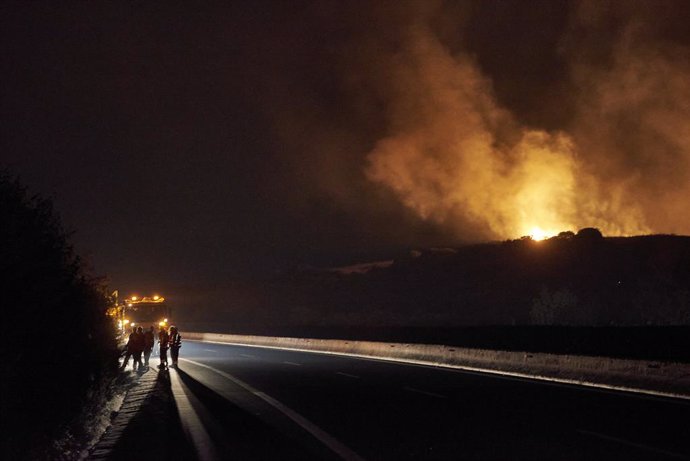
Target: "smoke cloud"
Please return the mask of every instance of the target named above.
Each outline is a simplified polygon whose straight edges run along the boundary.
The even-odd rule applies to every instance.
[[[528,235],[538,229],[552,233],[576,227],[584,206],[583,196],[577,192],[583,182],[594,180],[580,170],[572,139],[564,133],[553,133],[521,127],[508,111],[498,105],[492,94],[490,81],[482,74],[469,55],[462,53],[452,55],[428,29],[418,28],[412,32],[402,51],[389,61],[390,85],[387,97],[390,134],[379,141],[369,154],[366,175],[370,180],[385,184],[396,192],[404,204],[417,211],[422,218],[453,226],[468,219],[482,226],[487,235],[502,237]]]
[[[530,83],[519,66],[493,75],[483,64],[482,47],[467,41],[467,30],[480,10],[473,2],[463,4],[404,2],[380,5],[363,13],[342,5],[307,13],[325,34],[339,32],[324,59],[338,84],[328,86],[334,93],[301,115],[317,132],[318,146],[310,147],[307,138],[291,136],[295,125],[294,113],[273,113],[286,144],[300,147],[300,165],[309,164],[321,190],[338,202],[359,210],[383,203],[378,199],[367,200],[382,190],[392,193],[394,200],[423,220],[456,235],[474,238],[514,238],[526,235],[543,236],[590,226],[600,228],[605,235],[631,235],[645,233],[690,233],[690,217],[685,204],[690,188],[690,38],[683,28],[684,20],[673,17],[677,1],[657,9],[658,2],[628,4],[596,1],[562,3],[567,19],[553,50],[564,70],[552,92],[535,91],[544,79]],[[524,87],[512,88],[525,94],[548,94],[549,98],[533,100],[535,115],[496,89],[512,77]],[[538,2],[507,2],[517,15],[511,32],[542,27],[528,10],[539,8]],[[520,35],[488,31],[484,41],[498,40],[519,48]],[[545,119],[542,114],[559,114],[552,120]],[[688,18],[688,7],[678,16]]]
[[[687,6],[674,2],[636,3],[632,5],[613,3],[582,2],[575,11],[568,50],[574,84],[578,97],[575,118],[569,129],[579,148],[586,156],[586,168],[597,179],[602,191],[592,198],[592,207],[606,203],[603,196],[607,191],[617,205],[638,209],[637,223],[643,224],[642,229],[656,232],[690,234],[690,217],[686,203],[690,188],[690,50],[686,36],[674,37],[674,25],[687,19]],[[601,37],[613,21],[622,24],[608,47],[583,38],[587,36]]]

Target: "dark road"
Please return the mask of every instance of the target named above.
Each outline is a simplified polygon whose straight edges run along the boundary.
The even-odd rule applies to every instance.
[[[690,402],[590,389],[460,371],[321,354],[187,341],[183,346],[179,371],[170,371],[173,390],[187,432],[196,445],[201,459],[587,459],[690,459]]]

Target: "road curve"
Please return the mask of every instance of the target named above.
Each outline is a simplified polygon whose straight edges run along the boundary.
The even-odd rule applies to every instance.
[[[196,447],[199,459],[371,459],[627,459],[690,459],[690,402],[593,389],[431,367],[293,351],[186,341],[182,350],[179,370],[170,372],[173,392],[187,435]]]

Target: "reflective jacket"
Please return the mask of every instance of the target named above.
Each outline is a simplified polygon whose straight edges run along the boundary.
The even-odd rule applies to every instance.
[[[169,343],[171,348],[180,348],[181,346],[182,338],[180,334],[178,333],[174,333],[170,335],[170,341]]]

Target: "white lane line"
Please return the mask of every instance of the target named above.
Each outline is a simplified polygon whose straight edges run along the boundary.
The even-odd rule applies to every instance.
[[[283,361],[282,363],[291,365],[296,366],[302,366],[302,364],[294,362],[287,361]]]
[[[204,461],[214,461],[220,459],[214,444],[200,419],[185,390],[186,386],[183,384],[175,370],[172,367],[169,371],[172,392],[180,419],[185,433],[192,443],[195,448],[199,460]]]
[[[242,357],[249,358],[256,358],[256,356],[248,354],[238,354]]]
[[[447,396],[431,392],[418,389],[407,386],[403,387],[403,391],[404,390],[421,394],[437,398],[445,399],[449,398]]]
[[[336,374],[352,378],[356,379],[360,379],[360,377],[356,375],[351,374],[343,372],[336,372]]]
[[[288,417],[316,438],[343,459],[349,461],[363,461],[363,459],[349,448],[308,420],[293,410],[276,400],[237,378],[229,374],[210,366],[189,359],[179,358],[181,360],[212,371],[229,380],[261,399]]]
[[[591,431],[581,429],[577,429],[577,432],[581,434],[629,446],[641,449],[671,457],[682,459],[690,459],[687,455],[682,454],[650,446],[608,435]]]
[[[405,358],[381,357],[353,353],[315,350],[309,349],[275,346],[258,345],[238,342],[227,342],[200,340],[188,340],[188,341],[231,346],[237,346],[251,348],[258,348],[318,354],[381,362],[385,362],[419,366],[435,369],[493,375],[500,378],[509,379],[523,379],[541,381],[548,384],[559,385],[565,384],[588,388],[590,391],[610,392],[608,391],[629,393],[633,397],[644,398],[657,397],[678,399],[690,402],[690,395],[671,392],[657,391],[647,389],[599,383],[566,378],[559,378],[527,373],[506,371],[463,365],[457,365]]]
[[[215,353],[218,353],[219,351],[208,349],[203,349],[203,351]]]

